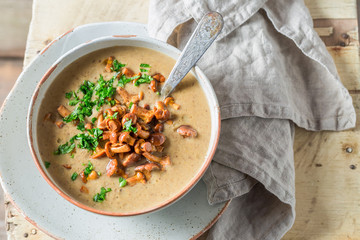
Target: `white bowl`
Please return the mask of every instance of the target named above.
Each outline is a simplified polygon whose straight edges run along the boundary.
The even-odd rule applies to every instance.
[[[218,143],[220,132],[220,112],[217,99],[213,89],[209,81],[201,70],[197,66],[191,71],[197,79],[204,92],[207,99],[210,111],[211,121],[211,131],[209,147],[206,154],[206,157],[200,169],[184,189],[178,192],[175,196],[152,208],[144,211],[139,211],[128,213],[123,213],[104,211],[93,208],[77,201],[63,191],[48,173],[42,160],[39,151],[39,147],[37,141],[37,129],[38,115],[42,100],[50,86],[56,78],[64,69],[75,61],[84,56],[95,51],[116,46],[122,46],[145,47],[162,53],[176,60],[180,55],[180,51],[171,45],[155,39],[135,36],[135,35],[116,35],[107,37],[101,37],[80,45],[69,51],[58,59],[49,69],[42,78],[37,86],[33,95],[29,106],[27,128],[28,132],[28,141],[34,161],[41,174],[50,186],[64,198],[77,206],[89,211],[100,214],[115,216],[130,216],[142,214],[154,211],[168,206],[183,197],[200,179],[208,167],[214,155]]]

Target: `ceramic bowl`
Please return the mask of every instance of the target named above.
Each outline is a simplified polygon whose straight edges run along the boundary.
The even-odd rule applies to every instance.
[[[209,147],[204,161],[200,169],[188,184],[179,192],[173,197],[151,208],[146,210],[127,213],[112,212],[99,210],[88,206],[76,200],[66,193],[53,179],[46,169],[44,162],[39,152],[39,147],[37,141],[37,123],[40,116],[38,115],[41,102],[50,86],[56,78],[58,74],[62,72],[65,68],[80,58],[90,53],[103,49],[118,46],[131,46],[148,48],[157,51],[170,57],[176,60],[180,55],[181,51],[168,44],[155,39],[130,35],[125,36],[111,36],[98,38],[82,44],[66,53],[57,60],[48,70],[42,78],[36,88],[31,100],[29,108],[27,125],[28,141],[33,158],[38,169],[43,177],[52,188],[64,198],[79,207],[95,213],[114,216],[132,216],[146,213],[161,209],[175,202],[185,195],[200,179],[208,167],[213,157],[217,146],[220,133],[220,113],[217,99],[213,89],[209,81],[201,70],[197,67],[193,68],[192,72],[197,79],[206,96],[211,114],[211,133]]]

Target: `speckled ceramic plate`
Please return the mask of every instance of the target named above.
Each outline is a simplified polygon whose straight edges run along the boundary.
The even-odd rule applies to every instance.
[[[84,25],[68,32],[52,42],[44,49],[22,73],[1,109],[0,116],[0,169],[3,188],[11,197],[14,204],[29,221],[49,234],[58,238],[71,239],[91,239],[95,236],[99,236],[103,239],[184,239],[195,238],[200,235],[214,223],[228,205],[222,204],[211,206],[207,203],[205,185],[201,180],[184,198],[167,208],[150,214],[130,217],[114,217],[101,215],[89,212],[73,205],[58,195],[46,182],[39,173],[31,156],[26,137],[26,115],[30,99],[39,81],[46,71],[61,55],[80,44],[99,37],[110,35],[123,35],[134,34],[140,36],[147,36],[146,26],[141,24],[117,22]]]

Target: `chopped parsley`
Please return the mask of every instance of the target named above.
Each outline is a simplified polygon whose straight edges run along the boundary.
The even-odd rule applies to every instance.
[[[70,139],[70,143],[74,143],[74,140],[78,140],[79,142],[77,146],[78,147],[82,149],[86,149],[95,151],[95,150],[99,143],[99,140],[100,138],[101,140],[103,131],[97,128],[93,129],[90,129],[88,130],[90,134],[94,135],[92,136],[87,133],[84,133],[78,134],[74,136]]]
[[[117,119],[118,113],[119,112],[115,112],[114,114],[110,116],[106,116],[106,119],[113,119],[111,120],[116,119]]]
[[[93,166],[91,162],[89,161],[87,166],[84,170],[84,175],[87,176],[92,172],[94,167]]]
[[[51,163],[46,161],[44,162],[46,169],[50,167]]]
[[[77,126],[77,129],[81,131],[85,131],[86,129],[85,130],[85,126],[84,122],[80,122]]]
[[[124,75],[121,75],[118,81],[118,86],[123,87],[125,87],[125,85],[135,79],[141,77],[139,76],[138,75],[130,78],[128,78]]]
[[[95,101],[95,104],[99,107],[100,107],[106,103],[106,104],[115,105],[110,102],[111,101],[116,91],[115,87],[113,87],[114,77],[112,78],[108,81],[104,80],[103,76],[101,74],[100,77],[94,90],[95,90],[95,95],[99,96],[98,97]]]
[[[103,134],[103,131],[101,129],[97,128],[92,128],[94,129],[89,129],[88,131],[92,136],[93,134],[94,138],[100,139],[102,134]]]
[[[145,83],[151,84],[150,83],[153,79],[150,75],[144,74],[140,77],[140,78],[135,81],[134,80],[134,85],[136,86],[140,86],[138,85]]]
[[[54,151],[55,156],[56,155],[65,154],[72,152],[75,147],[75,143],[71,142],[70,146],[68,142],[67,143],[60,145],[57,150]]]
[[[93,117],[91,120],[92,123],[94,124],[97,119],[96,117]]]
[[[103,202],[105,200],[106,194],[107,193],[111,191],[111,188],[104,189],[106,188],[102,187],[101,186],[101,190],[99,194],[98,192],[95,196],[94,194],[93,201],[96,202]]]
[[[126,179],[125,179],[121,177],[119,179],[119,185],[120,187],[124,187],[128,184],[127,183]]]
[[[123,64],[119,62],[119,61],[115,59],[112,64],[113,66],[111,68],[112,72],[113,71],[119,72],[121,68],[126,66],[126,64]]]
[[[156,94],[160,96],[161,95],[159,91],[157,91]]]
[[[78,176],[78,173],[74,172],[71,177],[71,180],[74,181],[75,181]]]
[[[71,99],[73,96],[76,100],[77,96],[76,93],[74,91],[70,91],[72,92],[65,93],[65,97],[68,99]]]
[[[139,65],[141,66],[140,67],[148,68],[152,67],[148,64],[143,63]]]
[[[74,136],[68,142],[64,144],[59,146],[57,150],[54,151],[54,154],[57,155],[69,153],[75,148],[76,144],[75,145],[75,140],[78,140],[79,142],[77,146],[78,147],[82,149],[93,150],[94,152],[99,143],[99,141],[102,137],[103,131],[98,128],[97,128],[87,130],[91,135],[87,133],[81,133]],[[73,154],[71,157],[73,158]]]
[[[130,110],[133,105],[133,102],[130,102],[129,105],[128,109],[129,108]]]
[[[123,128],[125,132],[132,132],[136,133],[137,132],[137,128],[132,126],[132,120],[130,120],[132,119],[128,120],[124,123]]]
[[[68,116],[62,119],[66,122],[70,122],[75,120],[79,120],[80,122],[84,122],[84,118],[92,115],[92,110],[95,103],[91,101],[92,96],[95,85],[91,82],[87,80],[85,80],[83,84],[80,87],[78,91],[81,91],[84,95],[82,99],[77,99],[76,102],[77,100],[76,104],[74,101],[74,105],[78,104],[78,105],[72,113]]]

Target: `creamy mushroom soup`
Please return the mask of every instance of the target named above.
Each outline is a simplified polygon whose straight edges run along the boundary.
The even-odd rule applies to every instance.
[[[145,211],[161,204],[173,197],[186,187],[199,171],[205,160],[209,145],[211,125],[210,113],[206,97],[196,79],[189,73],[168,99],[164,101],[158,93],[175,63],[170,57],[149,49],[136,47],[113,47],[92,53],[76,61],[59,74],[42,101],[37,126],[37,131],[39,150],[48,172],[58,186],[73,199],[92,208],[113,213],[127,213]]]

